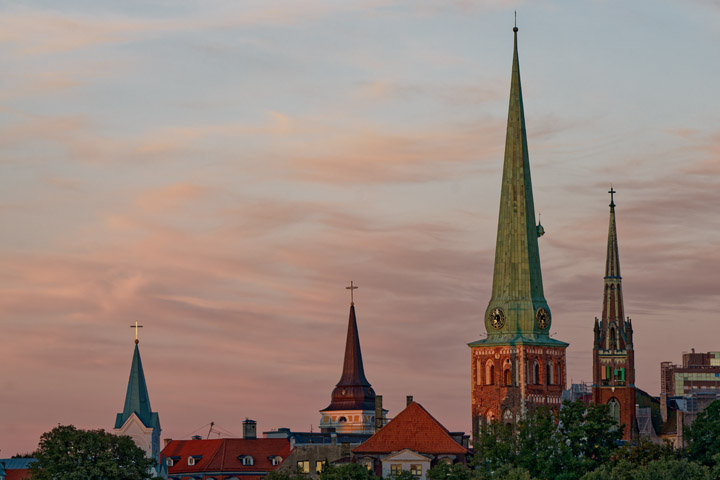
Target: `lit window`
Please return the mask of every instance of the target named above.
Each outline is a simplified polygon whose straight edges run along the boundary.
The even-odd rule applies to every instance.
[[[402,471],[402,465],[400,464],[391,464],[391,475],[399,475]]]
[[[325,461],[316,461],[315,470],[315,472],[319,474],[323,469],[326,463]]]
[[[367,460],[364,462],[363,463],[369,471],[372,471],[373,469],[373,463],[371,460]]]
[[[242,458],[242,464],[245,466],[251,466],[254,464],[253,457],[248,455],[247,455]]]
[[[310,469],[310,462],[307,460],[303,461],[298,461],[297,464],[297,468],[300,473],[309,473]]]
[[[418,477],[422,475],[422,465],[420,464],[411,464],[410,469],[411,474]]]

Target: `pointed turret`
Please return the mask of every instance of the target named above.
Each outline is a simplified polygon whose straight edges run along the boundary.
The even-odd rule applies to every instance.
[[[375,405],[375,393],[365,376],[357,326],[354,302],[350,307],[342,376],[333,391],[331,404],[323,411],[334,410],[363,409],[363,410],[374,409]]]
[[[138,345],[136,343],[133,356],[123,412],[118,414],[115,426],[115,428],[119,428],[125,423],[132,413],[135,413],[145,426],[149,428],[152,426],[153,418],[153,413],[150,405],[150,401],[141,359]]]
[[[490,342],[533,341],[538,337],[545,340],[551,324],[550,310],[544,296],[538,246],[538,237],[545,233],[541,225],[536,225],[520,74],[518,54],[517,28],[514,28],[514,43],[512,71],[501,194],[495,255],[492,295],[486,311],[485,322]]]
[[[375,407],[376,395],[365,375],[357,325],[355,306],[352,297],[353,290],[358,288],[351,283],[351,287],[346,287],[351,290],[351,300],[342,373],[341,377],[332,392],[330,405],[321,411],[322,417],[320,426],[322,431],[351,432],[372,432],[375,427]]]
[[[160,471],[160,439],[161,429],[158,413],[152,411],[144,372],[140,355],[136,329],[141,327],[135,324],[136,334],[135,345],[128,384],[122,413],[117,413],[114,428],[114,432],[119,435],[129,435],[137,445],[145,451],[147,456],[154,459],[156,463],[152,470],[155,474]]]

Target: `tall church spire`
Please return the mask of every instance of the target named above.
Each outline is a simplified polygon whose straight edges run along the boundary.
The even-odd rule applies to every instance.
[[[489,336],[508,335],[530,338],[539,335],[546,335],[550,325],[550,311],[544,296],[538,246],[539,229],[536,225],[529,160],[518,55],[517,28],[515,26],[512,73],[509,105],[495,257],[492,296],[486,312],[486,325]],[[536,315],[540,315],[544,318],[538,323]]]
[[[625,425],[623,439],[630,440],[637,428],[635,421],[634,357],[632,325],[630,319],[625,319],[616,222],[614,197],[615,191],[612,187],[609,192],[611,196],[606,261],[603,295],[602,314],[600,321],[596,317],[593,332],[594,336],[593,349],[593,398],[595,403],[607,405],[610,413],[619,424]]]
[[[374,430],[374,416],[376,395],[365,375],[358,332],[354,300],[351,301],[342,373],[341,377],[332,392],[330,405],[322,410],[321,429],[329,432],[331,428],[338,432],[369,432]],[[351,283],[349,289],[352,297],[354,290],[358,288]]]

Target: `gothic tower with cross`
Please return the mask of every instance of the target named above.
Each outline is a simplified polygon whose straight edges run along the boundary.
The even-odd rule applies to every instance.
[[[593,381],[592,390],[594,403],[607,405],[610,413],[620,425],[624,425],[623,439],[628,441],[632,440],[632,433],[637,430],[635,418],[635,380],[632,320],[625,318],[615,215],[614,188],[609,191],[611,196],[609,224],[602,313],[601,319],[595,318],[593,352]]]
[[[156,460],[156,466],[151,473],[161,476],[165,473],[160,461],[160,440],[161,430],[158,413],[152,411],[139,349],[138,329],[143,327],[136,322],[134,326],[136,335],[135,345],[123,411],[117,414],[113,432],[117,435],[126,435],[131,437],[136,444],[146,452],[146,457]]]
[[[545,232],[540,224],[536,226],[518,58],[517,37],[518,30],[515,26],[513,60],[508,117],[494,268],[492,294],[484,316],[486,337],[471,343],[471,401],[473,432],[476,439],[481,424],[495,420],[513,424],[523,417],[528,408],[539,406],[559,407],[566,379],[566,349],[568,344],[550,337],[552,314],[544,295],[537,238]]]
[[[353,433],[375,433],[375,405],[376,395],[371,385],[365,376],[358,332],[353,293],[357,288],[352,281],[350,286],[345,288],[350,289],[351,299],[342,375],[332,392],[330,405],[321,411],[321,420],[320,427],[322,432]]]

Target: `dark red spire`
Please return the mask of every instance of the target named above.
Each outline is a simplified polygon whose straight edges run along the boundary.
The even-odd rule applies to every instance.
[[[354,304],[351,304],[350,309],[343,368],[342,376],[332,393],[332,400],[330,405],[323,411],[332,410],[375,410],[375,393],[365,376],[360,345]]]

